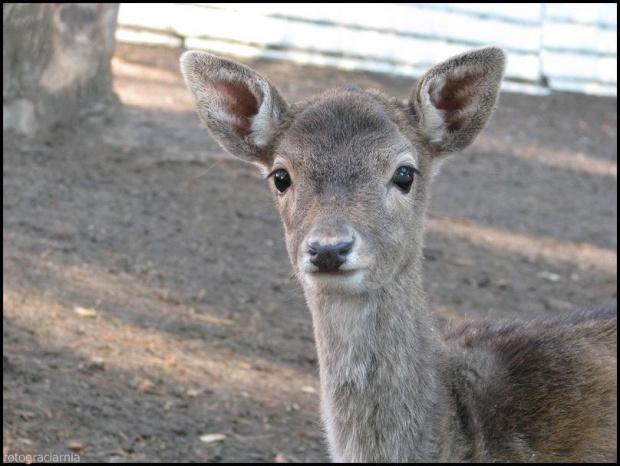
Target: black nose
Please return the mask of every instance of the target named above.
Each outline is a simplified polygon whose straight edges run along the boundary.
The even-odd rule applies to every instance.
[[[337,271],[342,264],[346,261],[348,255],[352,249],[353,245],[353,241],[351,240],[332,245],[323,245],[318,242],[312,242],[308,243],[308,252],[311,257],[310,262],[319,268],[319,272],[330,272]]]

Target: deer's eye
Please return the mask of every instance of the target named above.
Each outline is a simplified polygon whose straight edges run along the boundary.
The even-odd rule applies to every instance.
[[[416,171],[418,172],[414,167],[408,166],[399,166],[395,172],[392,178],[392,182],[396,185],[405,193],[409,192],[413,183]]]
[[[288,189],[291,184],[291,178],[288,172],[284,169],[279,169],[273,172],[274,184],[277,190],[282,193]]]

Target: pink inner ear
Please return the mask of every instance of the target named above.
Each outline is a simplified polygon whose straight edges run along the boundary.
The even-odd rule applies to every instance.
[[[239,134],[243,136],[249,135],[251,131],[252,118],[258,113],[259,104],[256,98],[244,84],[224,81],[215,82],[215,90],[219,95],[224,106],[224,112],[236,116],[236,121],[231,123],[234,130]]]
[[[444,116],[448,131],[452,132],[460,130],[467,121],[467,112],[461,112],[471,105],[476,93],[480,91],[479,87],[483,78],[483,73],[473,73],[473,72],[458,77],[447,75],[446,80],[439,93],[435,93],[433,89],[430,89],[431,101],[435,107],[446,112]]]

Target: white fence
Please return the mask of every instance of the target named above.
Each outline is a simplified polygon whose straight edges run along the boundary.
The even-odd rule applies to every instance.
[[[430,66],[450,56],[481,45],[498,44],[505,47],[509,55],[506,88],[538,92],[557,90],[617,96],[617,3],[570,4],[534,3],[525,4],[439,3],[395,4],[279,4],[275,3],[247,4],[240,3],[140,4],[122,3],[120,9],[116,39],[121,42],[155,43],[194,49],[202,49],[239,56],[277,58],[301,63],[380,72],[418,77]]]

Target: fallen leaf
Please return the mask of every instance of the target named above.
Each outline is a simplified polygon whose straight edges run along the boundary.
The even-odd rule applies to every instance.
[[[305,387],[301,387],[301,391],[305,393],[313,394],[317,393],[316,389],[313,387],[307,386],[303,386]]]
[[[89,318],[95,318],[97,315],[97,311],[91,308],[75,307],[74,312],[78,315],[82,317]]]
[[[205,443],[211,443],[224,441],[227,437],[223,434],[207,434],[199,437],[200,440]]]
[[[84,450],[89,446],[84,443],[80,442],[68,442],[66,446],[69,450],[74,451],[82,451]]]
[[[103,371],[107,368],[106,367],[105,361],[101,358],[95,357],[96,358],[92,358],[88,365],[88,368],[94,370],[99,370]]]

